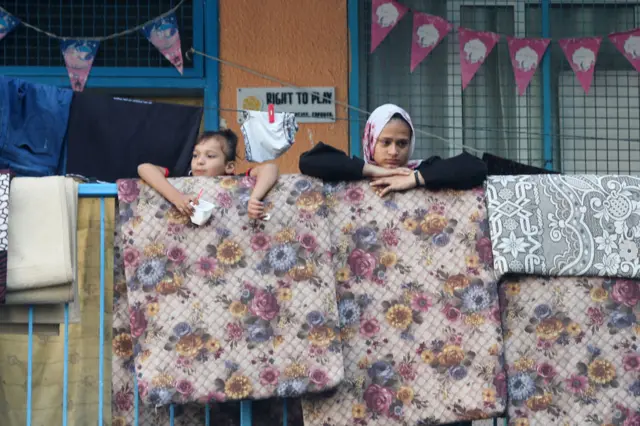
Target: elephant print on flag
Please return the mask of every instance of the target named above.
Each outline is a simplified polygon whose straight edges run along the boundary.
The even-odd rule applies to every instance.
[[[462,90],[466,88],[476,73],[493,49],[501,36],[497,34],[489,32],[483,32],[475,31],[463,28],[459,28],[460,58],[460,63],[462,82]]]
[[[593,37],[589,38],[573,38],[560,40],[559,43],[577,78],[587,95],[588,94],[593,80],[593,76],[598,52],[602,41],[602,37]]]
[[[551,39],[518,38],[512,37],[507,37],[508,45],[516,83],[519,95],[522,96],[525,92],[544,54],[550,43]]]

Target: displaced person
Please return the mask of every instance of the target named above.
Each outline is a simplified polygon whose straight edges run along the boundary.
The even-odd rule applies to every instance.
[[[191,176],[199,176],[215,177],[235,174],[236,154],[238,138],[232,130],[227,129],[219,131],[208,131],[201,134],[196,141],[191,162]],[[168,181],[169,169],[147,163],[138,165],[138,173],[141,178],[169,201],[183,214],[189,216],[193,215],[194,209],[191,203],[195,202],[196,196],[192,194],[183,194]],[[277,165],[268,163],[260,165],[247,171],[246,176],[256,177],[256,184],[252,191],[248,204],[248,214],[251,219],[260,219],[264,214],[264,204],[262,200],[277,181],[279,172]]]
[[[409,115],[404,109],[392,104],[385,104],[373,111],[366,123],[362,145],[364,153],[364,160],[356,157],[349,158],[344,152],[322,142],[300,156],[299,167],[303,174],[329,181],[351,181],[371,178],[371,183],[383,196],[392,191],[401,191],[419,187],[423,187],[431,190],[446,189],[470,189],[482,185],[487,175],[487,167],[482,160],[466,152],[448,159],[442,159],[436,155],[425,160],[410,160],[415,147],[415,131]]]

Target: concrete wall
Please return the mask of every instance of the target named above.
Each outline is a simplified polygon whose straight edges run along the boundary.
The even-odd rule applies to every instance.
[[[220,0],[220,55],[223,59],[234,62],[298,86],[332,86],[336,88],[336,99],[346,102],[348,95],[348,60],[347,1],[343,0]],[[298,173],[298,158],[301,153],[311,148],[312,144],[322,140],[348,152],[348,121],[339,120],[331,124],[300,124],[294,147],[277,161],[283,173]],[[221,81],[220,104],[222,108],[237,109],[236,90],[242,87],[272,87],[278,84],[221,63],[220,68]],[[220,111],[221,123],[239,132],[236,112]],[[342,107],[336,106],[337,118],[347,118],[347,113]],[[238,149],[240,157],[244,159],[244,145]]]

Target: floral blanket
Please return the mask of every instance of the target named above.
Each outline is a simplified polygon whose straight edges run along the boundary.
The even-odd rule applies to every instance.
[[[591,176],[537,175],[533,176],[501,176],[489,177],[487,184],[487,199],[495,268],[500,275],[507,273],[547,276],[601,276],[640,279],[640,259],[638,255],[640,240],[640,178],[631,176]]]
[[[124,265],[125,288],[119,286],[117,299],[125,294],[129,313],[129,330],[121,320],[114,336],[114,352],[130,375],[135,371],[142,403],[157,407],[171,404],[297,396],[331,389],[343,380],[343,360],[332,266],[326,255],[330,248],[329,215],[330,207],[321,182],[293,175],[282,177],[267,199],[270,221],[248,220],[246,206],[254,180],[247,177],[225,177],[215,181],[201,178],[176,179],[172,183],[184,193],[197,193],[203,188],[202,199],[216,203],[214,217],[200,228],[182,216],[151,188],[135,180],[118,181],[121,241],[117,254]]]
[[[506,384],[504,373],[500,375],[498,395],[509,393],[510,426],[549,425],[640,426],[640,350],[637,342],[640,337],[640,285],[638,281],[615,279],[572,277],[557,277],[551,278],[527,277],[509,280],[501,284],[501,293],[505,339],[504,348],[508,374]]]
[[[505,404],[500,377],[504,380],[500,358],[502,352],[500,315],[483,190],[433,193],[421,190],[393,194],[384,200],[375,195],[367,182],[334,185],[327,195],[331,209],[332,235],[331,255],[334,263],[346,379],[331,396],[307,396],[302,399],[306,426],[387,425],[425,425],[492,417],[503,411]]]

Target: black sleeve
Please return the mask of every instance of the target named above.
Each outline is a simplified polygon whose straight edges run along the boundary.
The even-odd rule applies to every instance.
[[[299,166],[300,170],[303,174],[321,179],[327,181],[352,181],[364,179],[362,171],[365,161],[356,157],[350,158],[343,152],[331,146],[320,142],[310,150],[302,154],[299,161]]]
[[[425,182],[425,187],[432,190],[445,189],[456,189],[460,190],[471,189],[482,185],[487,176],[487,166],[482,160],[468,153],[465,152],[449,159],[442,159],[436,156],[430,158],[422,162],[417,169],[421,174]]]

